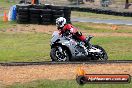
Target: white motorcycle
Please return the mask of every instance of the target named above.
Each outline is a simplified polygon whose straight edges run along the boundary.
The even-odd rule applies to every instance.
[[[101,60],[106,61],[108,58],[107,54],[103,48],[101,46],[97,45],[92,45],[90,42],[90,41],[93,36],[89,36],[86,38],[89,43],[89,45],[87,46],[85,46],[85,43],[81,41],[80,42],[77,38],[76,40],[74,35],[69,33],[70,34],[66,34],[62,36],[59,35],[58,32],[54,32],[52,36],[51,42],[50,46],[51,44],[51,49],[50,56],[52,61],[65,61],[80,60],[78,61],[87,60]]]

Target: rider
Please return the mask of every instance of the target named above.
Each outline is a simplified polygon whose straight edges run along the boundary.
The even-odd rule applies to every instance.
[[[64,17],[60,17],[56,19],[56,24],[57,28],[60,32],[59,33],[60,35],[64,35],[62,34],[66,32],[66,31],[70,31],[70,33],[74,34],[77,38],[84,42],[86,46],[89,44],[88,41],[87,41],[85,36],[81,34],[83,33],[79,32],[78,31],[73,25],[69,24],[66,23],[66,19]]]

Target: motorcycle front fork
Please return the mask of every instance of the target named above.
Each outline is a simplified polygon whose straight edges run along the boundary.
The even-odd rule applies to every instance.
[[[88,49],[92,48],[92,44],[88,43],[89,44],[85,44],[85,47]]]
[[[93,48],[92,47],[92,44],[88,43],[88,45],[84,47],[84,49],[86,53],[86,55],[90,54],[88,53],[89,49]]]

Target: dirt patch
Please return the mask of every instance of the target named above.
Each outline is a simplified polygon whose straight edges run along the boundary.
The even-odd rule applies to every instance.
[[[57,31],[57,29],[55,25],[41,25],[33,24],[35,25],[31,24],[26,24],[28,25],[21,24],[17,24],[14,28],[10,28],[5,31],[8,32],[22,32],[22,33],[37,32],[51,34],[55,31]],[[87,33],[87,31],[85,30],[78,30],[80,31],[85,35],[101,36],[121,36],[128,37],[132,37],[132,34],[130,33]]]
[[[41,79],[48,79],[52,80],[63,79],[75,79],[76,73],[77,73],[77,69],[82,66],[83,66],[83,67],[86,72],[86,73],[91,74],[128,74],[132,75],[132,64],[129,64],[125,63],[123,64],[95,64],[97,65],[93,64],[81,64],[83,65],[75,64],[70,64],[54,65],[45,65],[37,66],[39,65],[33,66],[0,66],[0,83],[7,84],[5,85],[10,85],[14,83],[22,83],[31,81]]]
[[[51,34],[54,32],[52,31],[57,31],[56,26],[52,25],[44,25],[30,24],[25,25],[23,24],[17,24],[14,28],[10,28],[5,31],[8,32],[25,32],[23,33],[27,32],[25,33],[30,32],[39,32]]]

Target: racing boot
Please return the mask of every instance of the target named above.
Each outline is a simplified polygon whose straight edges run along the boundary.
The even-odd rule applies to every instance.
[[[93,36],[90,35],[85,39],[84,44],[85,42],[85,47],[90,48],[91,47],[89,42]]]
[[[85,45],[84,45],[88,50],[89,46],[89,42],[86,40],[84,41]]]

